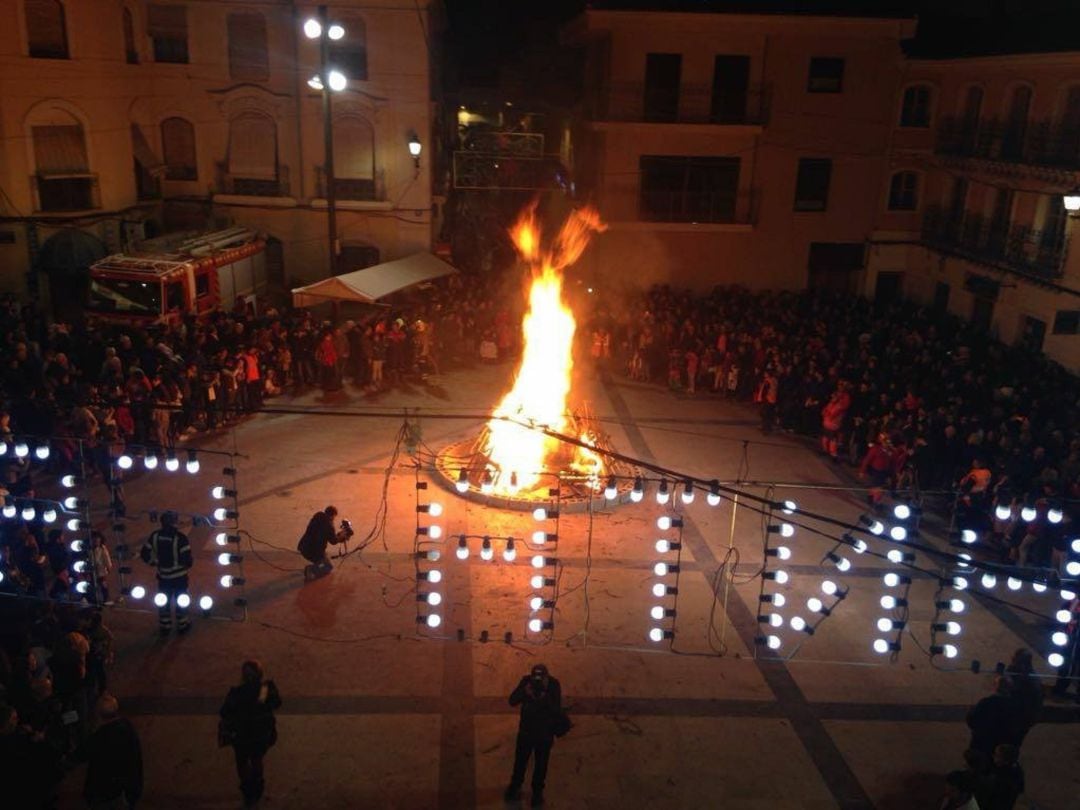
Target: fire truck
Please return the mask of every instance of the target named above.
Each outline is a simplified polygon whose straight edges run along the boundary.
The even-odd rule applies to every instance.
[[[205,316],[219,309],[231,309],[238,298],[253,304],[257,294],[266,287],[266,242],[255,232],[245,228],[232,228],[211,233],[144,243],[138,252],[108,256],[91,266],[87,310],[92,320],[140,324],[173,323],[188,315]]]

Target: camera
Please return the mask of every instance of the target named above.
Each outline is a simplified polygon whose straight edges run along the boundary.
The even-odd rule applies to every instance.
[[[354,535],[354,531],[351,522],[347,519],[341,519],[341,530],[344,535],[346,539],[350,538]]]

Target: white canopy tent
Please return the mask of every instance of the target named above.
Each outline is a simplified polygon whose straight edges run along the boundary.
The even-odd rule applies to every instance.
[[[292,290],[293,305],[297,307],[313,306],[318,304],[337,301],[372,303],[397,291],[437,278],[457,272],[456,268],[427,252],[420,252],[405,258],[380,264],[338,276],[329,278]]]

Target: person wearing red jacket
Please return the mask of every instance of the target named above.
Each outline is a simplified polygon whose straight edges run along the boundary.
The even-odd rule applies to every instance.
[[[867,496],[868,502],[871,506],[877,506],[882,499],[884,492],[892,477],[896,461],[896,455],[889,439],[885,434],[881,434],[877,443],[871,444],[860,465],[859,472],[860,478],[869,481],[870,485]]]
[[[822,424],[821,445],[823,452],[827,453],[834,461],[838,461],[838,452],[843,424],[851,402],[851,397],[847,390],[847,384],[841,380],[822,411]]]

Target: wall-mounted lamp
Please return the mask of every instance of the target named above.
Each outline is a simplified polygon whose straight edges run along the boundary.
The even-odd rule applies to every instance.
[[[410,132],[409,136],[408,145],[409,153],[413,158],[417,177],[419,176],[420,168],[420,157],[422,150],[422,144],[415,132]]]
[[[1080,210],[1080,190],[1074,190],[1063,195],[1063,201],[1064,207],[1070,216],[1075,216]]]

